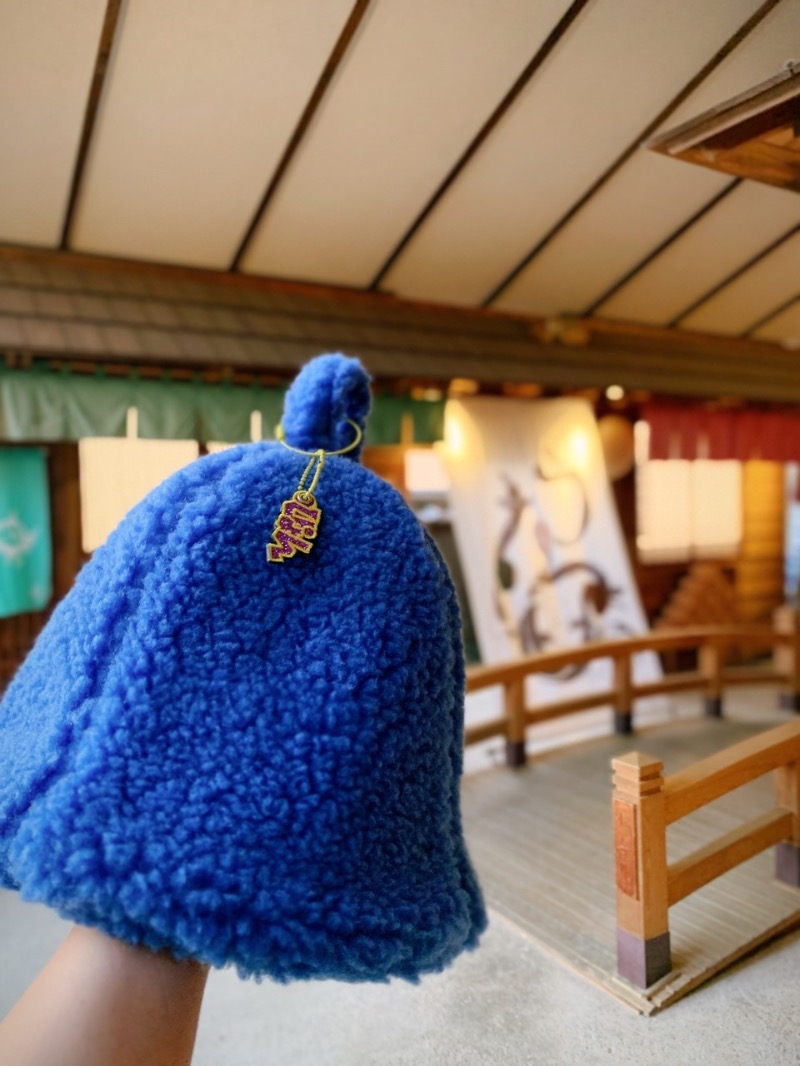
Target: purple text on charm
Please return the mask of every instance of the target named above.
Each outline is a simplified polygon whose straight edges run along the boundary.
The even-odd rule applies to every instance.
[[[297,492],[292,499],[284,502],[275,523],[271,543],[267,545],[267,560],[273,562],[280,562],[295,555],[297,551],[308,554],[317,535],[321,512],[317,506],[313,496],[305,503],[297,498]]]

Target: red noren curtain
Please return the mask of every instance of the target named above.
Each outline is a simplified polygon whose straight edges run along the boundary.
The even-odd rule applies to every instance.
[[[643,410],[643,417],[650,427],[649,458],[654,459],[732,459],[743,461],[758,459],[781,462],[800,461],[800,411],[713,410],[685,407],[675,404],[650,404]]]

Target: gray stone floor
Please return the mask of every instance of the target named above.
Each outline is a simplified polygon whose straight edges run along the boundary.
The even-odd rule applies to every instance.
[[[598,1063],[625,1066],[795,1066],[800,1062],[800,932],[771,945],[654,1018],[642,1017],[555,961],[502,921],[495,918],[478,951],[463,957],[446,973],[425,979],[420,985],[355,986],[333,983],[301,983],[285,986],[240,981],[232,971],[214,972],[209,981],[193,1066],[449,1066],[593,1066]],[[0,1016],[8,1009],[66,933],[67,925],[41,907],[22,903],[12,893],[0,891]]]

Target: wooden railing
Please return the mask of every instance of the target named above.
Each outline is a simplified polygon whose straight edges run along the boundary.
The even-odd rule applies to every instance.
[[[505,738],[507,765],[517,768],[526,762],[525,739],[528,726],[587,709],[611,705],[617,733],[631,732],[636,698],[693,690],[703,692],[706,714],[721,716],[724,688],[738,684],[773,683],[782,686],[781,703],[800,711],[800,628],[797,611],[781,608],[776,614],[774,628],[745,626],[710,626],[670,631],[660,630],[629,639],[589,643],[558,651],[534,655],[505,664],[473,667],[467,672],[467,692],[500,685],[503,691],[503,715],[466,727],[465,744],[476,743],[496,736]],[[606,690],[533,707],[526,705],[525,679],[532,675],[552,673],[576,665],[586,664],[602,658],[613,663],[612,686]],[[698,653],[698,670],[669,674],[661,681],[642,684],[633,682],[632,657],[642,652],[663,652],[695,648]],[[771,668],[725,667],[725,648],[745,645],[774,650]]]
[[[777,845],[776,876],[787,883],[800,888],[800,721],[792,721],[734,745],[664,779],[662,762],[637,751],[613,760],[614,782],[613,806],[617,895],[617,953],[619,974],[640,987],[648,987],[671,971],[671,962],[668,908],[725,872],[770,847]],[[666,826],[771,770],[775,775],[777,806],[669,866],[666,857]]]

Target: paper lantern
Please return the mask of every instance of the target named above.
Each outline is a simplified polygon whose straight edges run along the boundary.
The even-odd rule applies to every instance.
[[[610,414],[603,417],[598,421],[598,430],[600,435],[605,462],[609,479],[613,481],[620,479],[631,471],[634,461],[634,440],[633,427],[629,420],[619,415]]]

